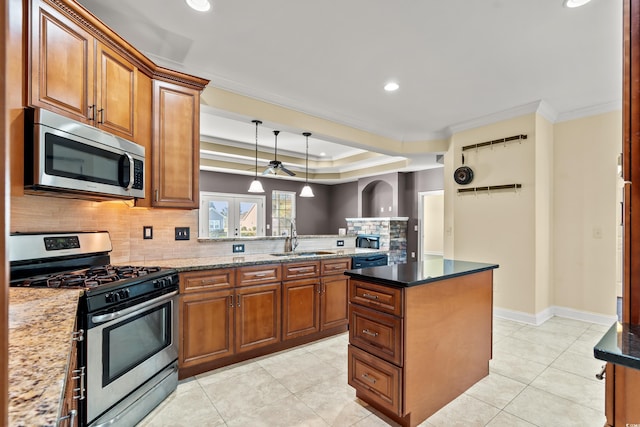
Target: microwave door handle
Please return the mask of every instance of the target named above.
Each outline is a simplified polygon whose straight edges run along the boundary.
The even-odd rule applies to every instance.
[[[132,157],[129,153],[125,152],[124,155],[127,159],[129,163],[129,181],[127,187],[124,188],[128,191],[131,190],[134,184],[134,161]]]

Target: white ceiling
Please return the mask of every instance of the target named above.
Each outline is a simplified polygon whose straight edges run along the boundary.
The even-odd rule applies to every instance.
[[[564,8],[561,0],[324,0],[212,0],[212,10],[204,13],[193,11],[181,0],[79,0],[85,7],[158,64],[212,80],[209,86],[247,96],[401,142],[427,141],[446,138],[456,127],[539,101],[558,119],[599,111],[620,108],[622,65],[622,0],[596,0],[578,9]],[[203,151],[203,158],[216,156],[246,164],[247,172],[251,167],[255,137],[254,118],[203,106],[201,120],[202,140],[244,149],[246,153],[233,156]],[[304,158],[304,130],[323,135],[320,129],[298,129],[271,121],[260,128],[260,164],[266,164],[273,149],[273,128],[284,130],[278,138],[279,153]],[[335,161],[371,151],[352,141],[312,136],[309,140],[310,159]],[[336,171],[349,167],[363,170],[377,163],[396,164],[401,157],[393,157],[393,149],[387,149],[382,156],[335,166]],[[435,162],[434,153],[411,157],[405,169],[427,167]],[[401,89],[389,94],[382,89],[387,80],[397,80]],[[305,165],[292,159],[293,169],[303,170]],[[311,163],[310,167],[328,168],[326,163]]]

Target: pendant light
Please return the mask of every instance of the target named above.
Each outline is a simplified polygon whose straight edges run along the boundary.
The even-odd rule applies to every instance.
[[[256,127],[255,146],[255,177],[250,186],[248,190],[249,193],[263,193],[265,192],[261,183],[258,179],[257,174],[258,168],[257,170],[258,154],[258,126],[263,123],[258,120],[252,120],[252,123],[255,123]]]
[[[306,175],[305,185],[302,189],[300,193],[300,197],[308,197],[306,198],[314,197],[313,191],[312,190],[308,183],[308,139],[311,134],[310,132],[304,132],[303,134],[306,138],[306,170],[305,177]]]

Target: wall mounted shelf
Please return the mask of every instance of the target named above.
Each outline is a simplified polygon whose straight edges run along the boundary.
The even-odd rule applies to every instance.
[[[496,144],[504,144],[517,141],[520,142],[525,139],[527,139],[527,134],[522,134],[509,137],[493,140],[471,145],[463,146],[462,149],[463,152],[467,150],[480,148],[487,146],[492,146]]]
[[[489,192],[499,190],[507,190],[511,189],[516,190],[522,188],[522,184],[505,184],[507,185],[484,186],[477,187],[461,188],[457,190],[459,194],[462,193],[473,193],[475,194],[480,191],[484,191]]]

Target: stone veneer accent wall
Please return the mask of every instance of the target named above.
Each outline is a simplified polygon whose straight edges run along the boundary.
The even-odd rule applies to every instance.
[[[373,218],[347,218],[347,236],[355,236],[361,234],[373,234],[380,235],[380,249],[389,251],[389,265],[407,263],[407,240],[408,218],[382,218]]]

